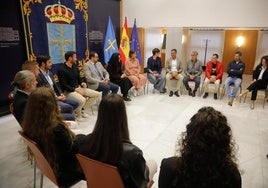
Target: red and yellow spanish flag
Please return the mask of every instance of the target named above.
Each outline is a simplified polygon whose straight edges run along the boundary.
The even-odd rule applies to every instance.
[[[127,32],[127,19],[125,16],[124,26],[122,32],[120,43],[119,53],[120,53],[122,63],[124,64],[126,60],[128,57],[130,49],[130,42]]]

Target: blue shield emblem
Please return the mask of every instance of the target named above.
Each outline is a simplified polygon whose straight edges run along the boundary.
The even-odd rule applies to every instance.
[[[76,51],[75,38],[75,26],[70,24],[61,24],[47,23],[48,47],[49,45],[49,55],[51,56],[51,60],[53,64],[61,63],[65,62],[64,54],[68,51]]]

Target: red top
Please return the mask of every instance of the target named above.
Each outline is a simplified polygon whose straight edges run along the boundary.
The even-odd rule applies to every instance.
[[[217,61],[216,64],[216,79],[220,79],[220,83],[222,82],[223,70],[223,66],[221,62],[219,61]],[[210,62],[207,62],[206,69],[205,73],[206,77],[210,79],[211,75],[213,62],[212,61],[208,61]]]

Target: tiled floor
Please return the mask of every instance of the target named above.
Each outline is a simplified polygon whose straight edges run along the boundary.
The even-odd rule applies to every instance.
[[[153,94],[150,87],[149,94],[133,98],[131,102],[126,102],[129,124],[129,128],[132,142],[138,146],[144,151],[144,155],[146,159],[153,158],[160,166],[161,158],[168,157],[174,155],[176,142],[181,132],[185,130],[185,126],[189,121],[190,117],[197,112],[198,109],[204,106],[212,106],[226,115],[233,131],[233,135],[239,148],[237,154],[239,167],[241,171],[243,188],[268,188],[268,160],[265,155],[268,154],[268,102],[263,110],[262,105],[262,96],[258,96],[255,109],[251,110],[249,107],[249,99],[244,103],[239,103],[239,100],[234,101],[234,105],[231,107],[227,105],[227,101],[225,97],[221,100],[214,100],[211,93],[206,100],[198,96],[194,98],[184,94],[178,98],[174,96],[170,98],[167,94],[161,95],[157,93]],[[11,114],[0,118],[0,188],[26,188],[33,187],[33,167],[26,158],[25,146],[17,132],[20,128]],[[92,131],[98,110],[94,109],[94,114],[89,117],[86,122],[80,123],[78,128],[73,130],[74,132],[87,134]],[[44,183],[45,188],[55,187],[49,180],[45,178]],[[86,183],[83,181],[75,185],[76,188],[86,188]],[[243,89],[245,89],[251,76],[244,77]],[[155,183],[153,187],[157,187],[158,173],[154,177]],[[38,181],[40,176],[38,172]]]

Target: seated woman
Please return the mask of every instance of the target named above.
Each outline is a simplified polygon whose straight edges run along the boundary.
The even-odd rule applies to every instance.
[[[131,101],[131,100],[128,96],[128,92],[132,85],[131,81],[127,78],[125,74],[123,74],[122,67],[121,58],[119,53],[113,53],[108,63],[107,70],[109,74],[110,78],[110,81],[120,86],[121,93],[123,94],[123,99],[126,101]]]
[[[148,183],[153,176],[156,171],[156,164],[148,168],[148,164],[143,157],[143,152],[136,146],[131,143],[129,136],[127,117],[125,105],[123,99],[117,94],[111,94],[104,97],[100,103],[99,107],[97,120],[94,129],[92,133],[86,136],[86,140],[83,146],[80,147],[79,153],[80,153],[93,159],[118,167],[119,172],[122,178],[124,184],[126,188],[142,188],[147,187]],[[150,173],[150,179],[149,176],[149,171]]]
[[[186,127],[186,132],[182,133],[182,137],[179,143],[180,148],[178,156],[167,158],[162,160],[158,183],[160,188],[202,188],[241,188],[241,177],[236,163],[235,162],[236,159],[234,154],[235,146],[232,136],[231,129],[227,122],[226,117],[221,112],[217,111],[211,107],[203,107],[191,118],[190,122]]]
[[[69,186],[80,180],[84,179],[84,176],[75,155],[79,151],[78,147],[84,141],[85,135],[76,135],[71,131],[63,120],[58,107],[53,90],[49,87],[40,87],[33,91],[29,96],[28,101],[25,108],[24,118],[22,126],[24,132],[28,137],[37,142],[42,150],[44,155],[50,164],[57,178],[59,185],[64,186]]]
[[[125,75],[129,78],[132,83],[134,87],[132,90],[134,96],[137,96],[137,94],[141,94],[142,93],[142,89],[144,85],[145,85],[147,81],[146,77],[142,74],[140,74],[140,66],[139,61],[136,57],[136,52],[132,50],[130,50],[129,53],[129,58],[126,60],[125,65]]]
[[[248,93],[252,91],[250,108],[253,109],[254,109],[255,105],[254,103],[256,99],[258,90],[262,89],[266,89],[268,84],[268,68],[267,70],[268,64],[268,56],[263,56],[260,63],[255,69],[253,73],[253,78],[252,82],[248,87],[245,92],[241,93],[239,96],[241,97]]]

